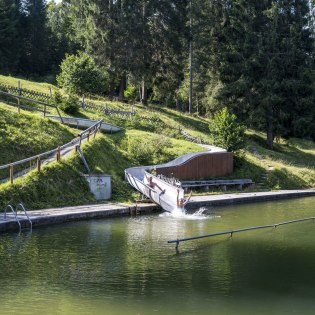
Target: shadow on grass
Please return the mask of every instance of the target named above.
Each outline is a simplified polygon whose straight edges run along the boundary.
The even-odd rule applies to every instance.
[[[199,116],[198,120],[193,117],[191,117],[184,115],[184,113],[172,111],[166,108],[161,107],[157,108],[153,106],[149,107],[161,113],[162,113],[177,122],[179,125],[184,126],[189,126],[189,128],[193,127],[195,130],[200,132],[207,133],[209,132],[208,122],[200,117]]]
[[[274,143],[274,150],[271,150],[267,147],[266,140],[262,137],[258,135],[249,135],[248,137],[253,143],[251,144],[259,146],[258,149],[259,153],[265,158],[271,160],[281,160],[284,164],[288,165],[292,165],[300,167],[315,167],[315,154],[307,153],[301,150],[304,148],[310,149],[314,148],[315,153],[315,146],[312,142],[300,139],[294,141],[294,146],[289,144]]]
[[[234,179],[246,179],[244,178],[252,179],[253,182],[257,184],[260,180],[262,175],[266,172],[265,168],[256,164],[252,163],[248,160],[247,160],[243,157],[234,157],[234,169],[233,173],[227,178]]]
[[[305,181],[301,178],[291,173],[286,169],[284,168],[280,168],[282,169],[277,169],[271,172],[270,173],[268,177],[267,182],[268,186],[273,189],[304,189],[309,188],[309,186],[306,181]]]

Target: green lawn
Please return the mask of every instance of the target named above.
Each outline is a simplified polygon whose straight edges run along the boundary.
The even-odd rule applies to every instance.
[[[136,104],[137,115],[130,118],[111,116],[88,110],[78,112],[79,117],[98,119],[102,118],[106,121],[120,126],[124,128],[123,132],[112,135],[101,134],[94,141],[84,144],[83,150],[92,172],[102,172],[113,175],[113,201],[131,201],[138,195],[124,180],[124,171],[127,167],[139,165],[148,165],[166,162],[186,153],[202,150],[198,145],[185,141],[179,132],[174,128],[180,126],[192,135],[200,137],[211,144],[212,138],[208,131],[209,120],[188,115],[169,108]],[[235,158],[234,172],[229,178],[251,178],[256,183],[263,182],[263,187],[257,185],[251,188],[256,190],[265,189],[292,189],[315,188],[315,142],[299,139],[281,140],[275,144],[275,148],[272,152],[265,146],[265,135],[261,132],[248,130],[246,147],[243,153]],[[20,200],[26,203],[29,208],[39,208],[90,203],[96,202],[90,193],[87,184],[80,174],[86,172],[79,156],[73,152],[72,157],[60,163],[53,163],[40,173],[33,171],[27,178],[16,180],[13,186],[9,184],[0,185],[0,210],[8,202],[15,203]],[[0,103],[0,155],[1,165],[52,149],[70,140],[77,134],[77,130],[69,128],[51,120],[45,119],[41,115],[23,110],[18,115],[17,108]],[[42,84],[30,81],[28,88],[34,89]],[[129,104],[114,103],[121,108],[128,108]],[[14,78],[0,76],[0,81],[6,79],[8,81]],[[141,119],[144,115],[148,119]]]

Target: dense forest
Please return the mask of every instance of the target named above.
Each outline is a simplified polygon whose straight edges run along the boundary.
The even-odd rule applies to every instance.
[[[61,70],[66,72],[69,66],[77,63],[81,67],[90,67],[91,79],[96,77],[92,71],[94,66],[102,75],[101,86],[87,85],[86,92],[96,92],[107,95],[116,95],[121,98],[128,96],[146,103],[153,102],[211,117],[225,106],[246,125],[266,132],[270,148],[275,137],[298,137],[315,139],[315,0],[117,0],[64,0],[58,4],[41,0],[0,0],[0,73],[53,81]],[[56,79],[60,85],[67,84],[65,79]]]

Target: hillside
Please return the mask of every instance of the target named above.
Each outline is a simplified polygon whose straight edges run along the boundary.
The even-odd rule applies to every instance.
[[[77,116],[98,119],[102,118],[106,121],[124,127],[124,132],[113,135],[103,134],[98,136],[94,141],[84,144],[83,149],[92,172],[102,172],[113,175],[113,201],[131,201],[138,195],[124,180],[124,169],[134,165],[146,165],[162,163],[186,153],[201,150],[199,146],[184,139],[178,128],[182,128],[191,136],[200,138],[209,143],[212,141],[208,128],[209,120],[203,118],[190,116],[165,107],[151,106],[145,107],[139,104],[134,104],[137,114],[130,118],[118,116],[108,116],[102,113],[89,110],[81,110]],[[310,141],[295,139],[286,140],[280,139],[273,151],[267,149],[265,142],[265,134],[250,129],[247,133],[247,141],[246,148],[242,154],[235,159],[235,172],[229,177],[234,178],[252,178],[257,185],[249,189],[255,190],[276,189],[294,189],[315,187],[315,144]],[[13,186],[9,184],[0,185],[0,209],[10,202],[15,203],[21,200],[30,208],[43,208],[57,206],[85,204],[96,202],[91,194],[85,181],[79,174],[86,172],[79,156],[74,153],[70,158],[60,163],[53,163],[40,173],[33,171],[27,178],[16,180]],[[51,149],[73,138],[76,134],[77,130],[66,127],[34,113],[23,111],[19,115],[14,107],[0,104],[0,120],[1,130],[0,147],[1,165]],[[112,103],[107,100],[99,98],[98,103],[112,107],[130,110],[130,104]],[[29,89],[36,89],[37,83],[29,82]]]

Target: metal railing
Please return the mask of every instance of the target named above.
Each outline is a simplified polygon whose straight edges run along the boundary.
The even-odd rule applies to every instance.
[[[22,229],[22,227],[21,220],[25,219],[29,224],[30,225],[30,229],[32,229],[33,224],[27,212],[26,208],[23,203],[19,202],[15,209],[14,208],[11,204],[7,205],[5,209],[3,218],[5,221],[10,218],[12,217],[18,224],[19,228],[20,233]],[[19,216],[18,213],[19,209],[22,213],[23,214]],[[8,211],[9,209],[11,213],[9,215]]]
[[[315,217],[310,217],[308,218],[303,218],[279,223],[252,227],[233,230],[227,231],[208,234],[204,235],[185,238],[178,239],[174,240],[169,240],[168,243],[176,243],[176,247],[175,248],[177,252],[178,247],[181,241],[182,242],[193,240],[200,239],[208,237],[212,237],[222,235],[230,235],[231,238],[234,235],[232,234],[248,231],[261,229],[270,228],[276,228],[279,226],[310,220],[315,220]]]
[[[31,220],[28,214],[27,213],[25,206],[24,207],[23,203],[19,203],[16,207],[15,212],[17,217],[18,215],[18,210],[21,210],[22,212],[22,216],[25,216],[27,221],[30,223],[30,228],[31,230],[33,225]]]
[[[6,212],[8,212],[8,209],[10,209],[14,220],[18,223],[20,232],[21,230],[21,225],[20,221],[17,217],[16,211],[14,209],[12,205],[7,205],[4,212],[4,220],[7,220],[7,217],[10,215]]]

